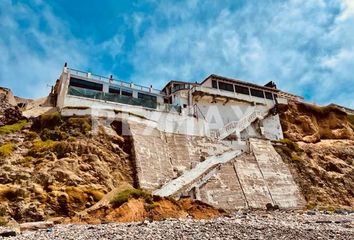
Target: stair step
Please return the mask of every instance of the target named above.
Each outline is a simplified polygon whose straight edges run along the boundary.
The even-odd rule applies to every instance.
[[[220,164],[226,163],[241,154],[241,151],[231,151],[217,156],[212,156],[208,158],[204,161],[199,163],[192,169],[186,172],[178,178],[172,180],[166,184],[160,189],[157,190],[152,194],[157,195],[164,197],[171,196],[176,194],[184,188],[191,184],[195,182],[207,173]]]

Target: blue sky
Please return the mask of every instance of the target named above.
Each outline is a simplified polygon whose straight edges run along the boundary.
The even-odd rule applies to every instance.
[[[263,84],[271,80],[275,81],[281,89],[304,96],[308,101],[325,104],[333,102],[354,108],[354,0],[291,0],[287,1],[269,0],[219,0],[182,0],[178,1],[136,0],[87,0],[83,1],[63,0],[0,0],[0,85],[10,87],[17,95],[30,98],[36,98],[46,95],[59,75],[65,61],[72,67],[107,76],[111,74],[120,79],[161,88],[170,78],[188,81],[200,81],[212,73]]]

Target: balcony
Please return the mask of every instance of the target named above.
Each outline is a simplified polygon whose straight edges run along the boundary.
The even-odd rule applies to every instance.
[[[154,109],[159,111],[168,112],[176,112],[178,111],[178,107],[170,104],[158,103],[155,101],[153,101],[145,99],[137,98],[109,93],[82,88],[70,86],[68,88],[68,95],[82,97],[92,99],[101,100],[109,102],[119,103],[124,104],[136,106],[140,106],[145,108]]]

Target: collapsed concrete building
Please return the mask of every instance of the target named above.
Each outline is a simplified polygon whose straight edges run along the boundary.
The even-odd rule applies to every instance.
[[[130,137],[133,142],[134,163],[136,170],[137,185],[158,195],[178,198],[188,196],[224,209],[265,208],[267,204],[276,205],[283,209],[302,208],[306,203],[287,166],[273,147],[271,141],[282,139],[283,135],[277,110],[277,103],[287,104],[289,100],[304,101],[301,97],[278,90],[272,81],[263,86],[215,75],[211,75],[200,83],[194,83],[179,81],[171,81],[161,90],[122,81],[72,69],[65,65],[52,93],[56,106],[64,116],[85,115],[108,119],[119,119],[122,123],[121,135]]]

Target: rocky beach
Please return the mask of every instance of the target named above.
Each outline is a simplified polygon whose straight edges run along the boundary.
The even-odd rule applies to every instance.
[[[97,225],[81,225],[77,224],[57,225],[53,227],[36,231],[25,231],[12,237],[5,239],[31,239],[35,240],[48,239],[341,239],[346,240],[354,238],[354,213],[337,214],[321,213],[309,211],[304,213],[284,212],[238,212],[229,216],[208,220],[176,219],[167,219],[163,221],[155,221],[151,222],[147,221],[131,223],[109,223]],[[6,230],[0,228],[0,233]]]

